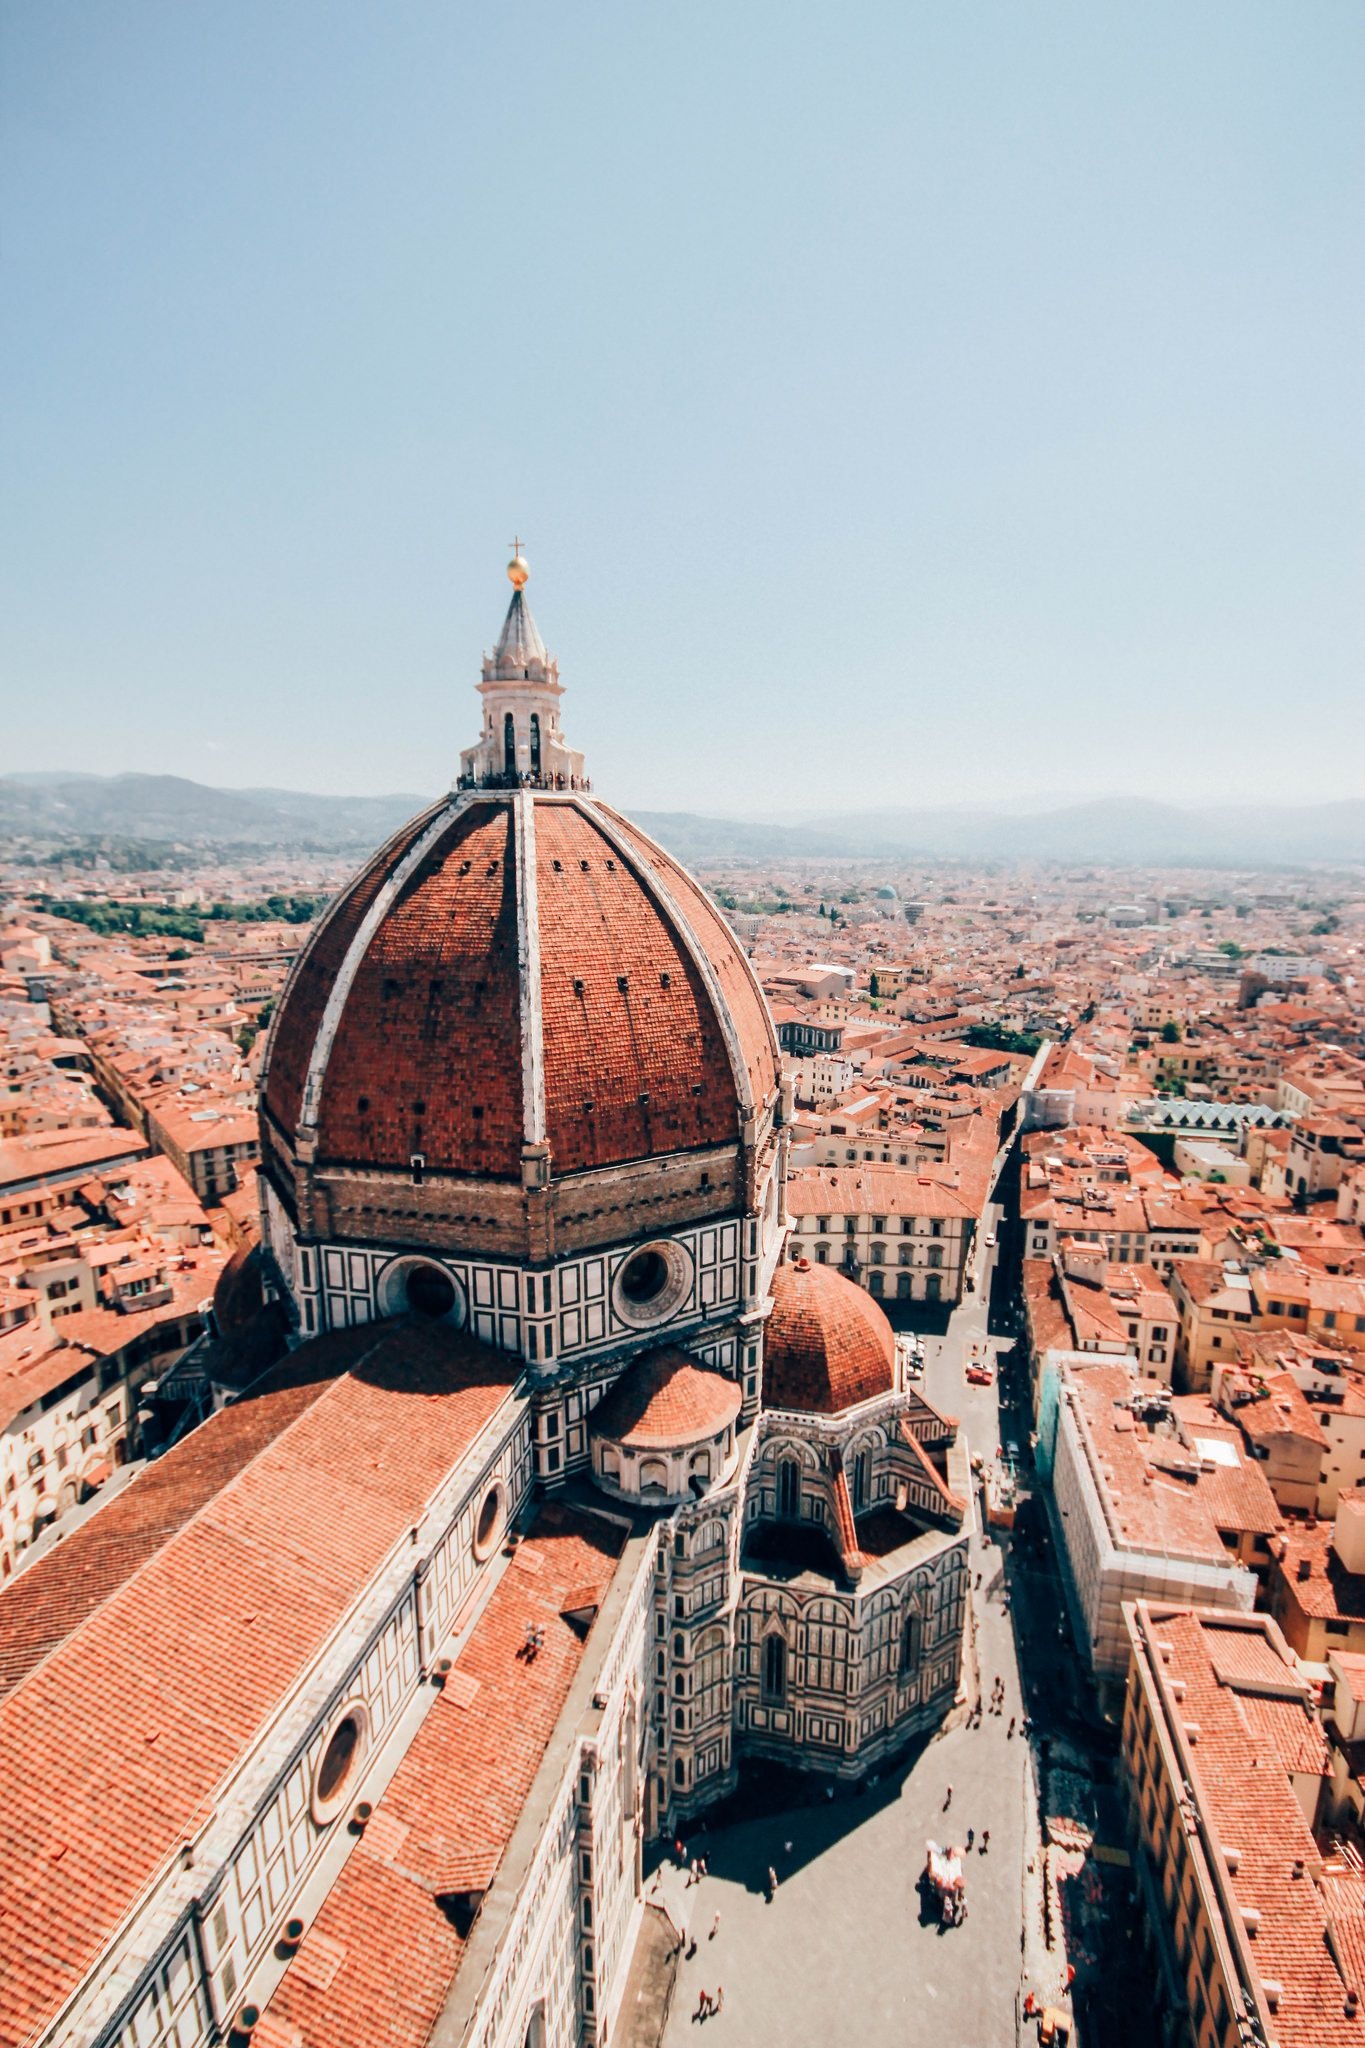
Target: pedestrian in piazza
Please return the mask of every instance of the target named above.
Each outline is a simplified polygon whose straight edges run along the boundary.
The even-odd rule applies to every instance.
[[[714,1916],[708,1939],[714,1940],[718,1933],[721,1922],[721,1913],[717,1909]]]

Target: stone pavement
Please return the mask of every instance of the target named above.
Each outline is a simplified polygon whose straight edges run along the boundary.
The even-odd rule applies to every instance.
[[[670,1862],[660,1874],[660,1895],[697,1941],[696,1955],[682,1962],[665,2041],[668,2048],[697,2038],[742,2040],[748,2048],[799,2048],[825,2042],[895,2043],[898,2048],[1014,2048],[1021,1969],[1021,1904],[1024,1873],[1027,1743],[1006,1733],[1010,1714],[1021,1713],[1007,1615],[1002,1608],[998,1551],[978,1545],[972,1568],[983,1572],[980,1643],[985,1684],[999,1671],[1007,1685],[1005,1712],[974,1729],[959,1724],[932,1740],[909,1763],[860,1794],[849,1792],[695,1834],[687,1849],[707,1856],[711,1875],[692,1888]],[[989,1853],[966,1856],[968,1915],[965,1925],[947,1930],[923,1921],[917,1886],[930,1838],[962,1845],[967,1827],[990,1830]],[[703,2023],[694,2019],[700,1991],[724,1987],[724,2011]],[[777,1870],[780,1886],[770,1905],[763,1894],[768,1864]],[[714,1941],[708,1934],[717,1910],[722,1922]]]

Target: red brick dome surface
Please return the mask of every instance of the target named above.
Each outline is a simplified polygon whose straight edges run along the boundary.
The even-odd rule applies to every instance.
[[[262,1094],[267,1117],[288,1145],[310,1123],[317,1162],[407,1170],[417,1154],[429,1171],[510,1180],[520,1177],[523,1144],[539,1132],[556,1175],[736,1141],[744,1112],[740,1082],[760,1108],[777,1089],[777,1050],[764,999],[731,931],[694,880],[625,821],[588,799],[479,793],[457,805],[435,806],[397,834],[338,899],[303,953],[280,1005]],[[527,876],[533,879],[535,919],[527,925]]]
[[[735,1421],[742,1403],[738,1384],[703,1366],[679,1347],[665,1346],[646,1354],[634,1363],[592,1412],[589,1424],[594,1435],[641,1448],[674,1448],[714,1438]]]
[[[764,1407],[830,1414],[895,1390],[895,1339],[885,1315],[868,1294],[833,1268],[800,1260],[779,1266],[772,1281],[774,1307],[765,1328],[763,1387]]]

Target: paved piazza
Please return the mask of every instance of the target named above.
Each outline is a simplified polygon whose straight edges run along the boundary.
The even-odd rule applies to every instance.
[[[709,1860],[710,1877],[688,1889],[670,1861],[659,1878],[664,1900],[697,1940],[697,1953],[682,1966],[665,2039],[666,2048],[706,2038],[742,2042],[749,2048],[805,2048],[806,2043],[929,2044],[944,2048],[1014,2048],[1025,1906],[1026,1806],[1035,1797],[1028,1743],[1005,1732],[1020,1708],[1019,1683],[999,1550],[976,1537],[973,1544],[974,1609],[980,1620],[977,1648],[986,1695],[997,1672],[1006,1680],[1006,1711],[972,1731],[958,1722],[873,1788],[700,1833],[686,1845]],[[965,1420],[971,1449],[993,1454],[997,1438],[995,1390],[965,1389],[960,1364],[967,1343],[982,1336],[984,1311],[977,1296],[955,1315],[939,1350],[929,1340],[928,1396]],[[964,1926],[944,1931],[922,1923],[917,1885],[928,1837],[961,1843],[968,1827],[990,1830],[989,1852],[966,1856],[968,1916]],[[694,2018],[700,1992],[724,1988],[724,2010],[702,2024]],[[775,1900],[767,1904],[763,1884],[770,1863],[780,1878]],[[722,1922],[714,1940],[708,1934],[716,1911]]]

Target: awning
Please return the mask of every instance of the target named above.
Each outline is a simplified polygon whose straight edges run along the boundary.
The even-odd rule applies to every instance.
[[[111,1474],[111,1465],[106,1458],[95,1458],[81,1473],[82,1484],[91,1489],[97,1488],[106,1482]]]

